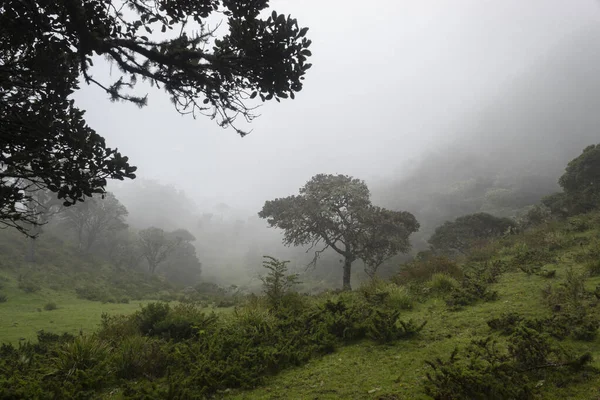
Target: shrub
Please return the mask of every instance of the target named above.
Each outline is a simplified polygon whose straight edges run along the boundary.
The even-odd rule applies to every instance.
[[[446,301],[447,305],[454,310],[458,310],[465,306],[471,305],[481,300],[486,301],[493,301],[497,299],[498,295],[497,291],[492,291],[489,286],[491,282],[497,279],[494,274],[490,275],[489,271],[484,268],[475,268],[470,272],[465,274],[460,286],[452,291]]]
[[[281,261],[275,258],[268,256],[264,256],[263,267],[269,271],[266,276],[261,277],[263,284],[263,290],[270,304],[274,308],[278,308],[283,298],[295,285],[299,283],[298,274],[287,274],[287,265],[290,261]]]
[[[48,302],[48,303],[44,305],[44,310],[49,311],[55,310],[59,307],[53,302]]]
[[[109,295],[105,288],[91,284],[87,284],[83,286],[76,288],[75,291],[78,298],[84,299],[92,301],[106,301],[109,297]]]
[[[133,379],[140,377],[151,378],[156,378],[163,375],[167,366],[166,357],[163,348],[162,343],[153,339],[136,335],[125,338],[115,350],[112,359],[112,365],[118,378]]]
[[[539,271],[538,275],[545,278],[552,279],[556,277],[556,270],[548,270],[544,269],[540,271]]]
[[[359,291],[370,304],[377,305],[383,305],[395,309],[411,309],[413,306],[413,299],[409,291],[403,286],[399,286],[393,283],[384,281],[379,279],[372,279],[362,284]]]
[[[457,289],[460,285],[457,280],[449,276],[444,273],[435,273],[431,278],[428,283],[428,287],[435,293],[445,294]]]
[[[217,318],[215,314],[205,315],[199,308],[192,304],[179,304],[172,308],[168,303],[150,303],[132,316],[136,321],[140,333],[144,335],[155,336],[178,341],[188,339],[196,336],[199,331],[206,329],[215,323]]]
[[[516,328],[524,318],[516,313],[506,313],[497,318],[491,319],[487,321],[488,326],[493,330],[497,330],[503,333],[508,335],[513,333]]]
[[[590,277],[591,276],[599,276],[600,274],[600,258],[597,259],[592,261],[586,262],[585,267]]]
[[[7,298],[6,294],[2,293],[0,293],[0,303],[4,303],[7,302],[8,298]]]
[[[411,283],[412,282],[423,283],[431,279],[432,276],[438,273],[443,273],[456,279],[461,279],[463,274],[459,265],[455,262],[444,256],[434,256],[420,260],[416,260],[403,265],[401,270],[396,276],[392,278],[392,281],[399,285]]]
[[[56,374],[67,380],[72,381],[83,389],[92,389],[97,387],[110,376],[109,371],[109,361],[110,347],[95,336],[90,335],[86,336],[77,336],[72,342],[64,343],[57,351],[53,361],[56,370]]]
[[[383,310],[375,310],[371,317],[367,326],[367,336],[379,343],[387,343],[399,339],[403,339],[412,337],[418,334],[423,329],[427,322],[426,320],[420,325],[411,320],[407,322],[401,321],[399,319],[399,311]]]
[[[465,350],[459,353],[458,347],[454,350],[447,361],[440,359],[425,362],[434,371],[426,373],[425,392],[435,400],[460,399],[484,400],[491,399],[512,399],[527,400],[537,398],[537,394],[542,386],[537,383],[542,379],[551,379],[553,370],[560,374],[560,384],[564,385],[564,378],[583,370],[593,359],[589,353],[577,357],[557,352],[553,347],[548,337],[534,330],[520,326],[508,340],[508,351],[503,351],[496,341],[490,337],[480,340],[473,340]]]
[[[27,275],[19,275],[18,280],[18,288],[22,290],[26,293],[33,293],[37,292],[42,289],[38,282],[29,276]]]

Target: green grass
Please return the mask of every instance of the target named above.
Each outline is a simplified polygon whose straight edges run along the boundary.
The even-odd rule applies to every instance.
[[[8,298],[7,302],[0,304],[0,342],[7,342],[16,343],[20,340],[32,340],[36,338],[36,331],[43,330],[56,333],[68,332],[75,335],[81,331],[89,333],[94,331],[99,326],[101,313],[118,314],[127,314],[135,312],[142,305],[149,301],[133,301],[128,304],[116,304],[95,302],[79,299],[72,293],[64,291],[57,292],[49,289],[43,289],[39,292],[27,294],[16,288],[16,282],[12,280],[5,283],[2,292],[6,294]],[[55,302],[58,308],[50,311],[44,310],[44,306],[50,302]]]
[[[572,245],[557,251],[558,263],[546,267],[557,270],[556,278],[550,279],[535,275],[528,275],[520,271],[504,273],[497,283],[492,285],[492,289],[499,292],[499,300],[466,307],[460,311],[449,311],[443,299],[431,298],[422,303],[416,303],[412,310],[402,312],[401,319],[428,320],[428,324],[417,338],[388,345],[377,345],[370,341],[366,341],[338,349],[335,353],[312,360],[304,366],[284,371],[268,379],[264,386],[248,391],[229,391],[222,397],[228,399],[410,399],[430,399],[423,393],[423,384],[430,369],[425,363],[426,360],[447,359],[454,348],[467,346],[472,339],[484,337],[492,333],[486,321],[507,312],[515,312],[528,317],[548,317],[552,313],[542,300],[541,289],[550,283],[556,285],[563,280],[569,266],[578,271],[584,271],[585,263],[575,263],[576,255],[590,248]],[[542,399],[585,399],[600,398],[600,378],[596,377],[562,388],[553,387],[543,392]],[[590,351],[594,358],[592,366],[600,369],[600,337],[592,342],[563,341],[560,346],[573,349],[579,354]],[[590,291],[600,284],[600,276],[588,278],[586,286]],[[600,229],[579,234],[575,236],[594,238],[599,237]],[[504,259],[511,249],[506,249],[500,253]]]
[[[17,288],[16,277],[5,274],[0,274],[2,286],[1,292],[7,295],[8,300],[0,305],[0,343],[11,343],[15,344],[23,340],[35,340],[38,331],[42,330],[59,334],[65,332],[74,334],[94,332],[100,323],[102,313],[115,314],[130,314],[140,309],[140,307],[156,300],[132,300],[128,304],[106,303],[85,300],[76,297],[75,293],[65,290],[57,291],[45,288],[35,293],[26,293]],[[55,302],[58,308],[47,312],[43,307],[50,302]],[[232,308],[211,308],[206,311],[229,312]]]

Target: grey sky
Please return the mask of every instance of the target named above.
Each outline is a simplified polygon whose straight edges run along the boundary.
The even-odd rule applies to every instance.
[[[79,105],[86,110],[88,123],[105,137],[109,146],[117,147],[139,167],[139,176],[172,183],[183,189],[200,204],[209,207],[220,201],[255,213],[266,199],[292,194],[315,173],[343,173],[369,180],[401,173],[403,166],[433,145],[443,145],[482,104],[568,35],[589,24],[600,24],[600,6],[596,0],[375,0],[367,2],[331,0],[278,0],[272,2],[274,10],[295,16],[301,25],[310,27],[309,36],[313,41],[313,67],[307,76],[305,87],[296,100],[265,105],[251,127],[255,132],[242,139],[231,130],[223,130],[207,118],[194,119],[178,115],[164,93],[150,90],[149,106],[141,110],[131,105],[109,102],[97,87],[85,87],[77,94]],[[96,74],[108,71],[108,65],[100,65]]]

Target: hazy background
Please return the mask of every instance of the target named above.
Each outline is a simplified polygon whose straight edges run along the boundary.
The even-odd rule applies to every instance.
[[[243,139],[206,118],[194,119],[177,114],[165,94],[140,86],[141,92],[149,91],[149,106],[141,110],[130,104],[111,103],[98,87],[85,87],[76,95],[90,125],[136,164],[140,179],[109,186],[130,211],[130,224],[139,228],[155,225],[171,229],[183,225],[194,232],[204,277],[237,277],[246,264],[259,263],[261,254],[282,252],[279,233],[265,228],[266,223],[255,217],[265,200],[292,194],[316,173],[344,173],[366,180],[378,204],[415,213],[423,226],[419,244],[437,223],[451,217],[492,207],[508,216],[516,206],[497,208],[492,190],[526,190],[522,204],[531,204],[552,189],[566,162],[578,155],[585,145],[600,141],[600,78],[600,4],[594,0],[486,0],[356,1],[272,0],[273,9],[296,17],[301,26],[309,26],[313,66],[297,99],[263,106],[251,127],[255,131]],[[178,195],[160,194],[143,180],[155,180],[156,185],[170,185]],[[108,76],[111,67],[102,63],[95,71],[96,76]]]

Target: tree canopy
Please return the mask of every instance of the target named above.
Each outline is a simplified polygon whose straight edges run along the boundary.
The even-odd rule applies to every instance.
[[[410,248],[409,235],[419,229],[419,224],[412,213],[388,210],[371,205],[369,189],[364,181],[344,175],[330,175],[320,174],[315,176],[300,189],[300,194],[266,202],[259,216],[267,219],[268,225],[284,230],[283,244],[298,246],[309,245],[311,249],[316,249],[313,265],[321,253],[329,248],[333,250],[344,257],[343,287],[350,290],[351,267],[353,262],[358,259],[363,260],[368,270],[373,271],[387,259],[401,252],[407,252]]]
[[[429,240],[429,244],[436,250],[445,252],[450,251],[456,251],[463,254],[468,253],[470,248],[479,241],[485,240],[502,235],[512,228],[516,226],[515,222],[508,218],[499,218],[487,213],[477,213],[463,216],[462,216],[453,221],[448,221],[436,228],[434,233]]]
[[[559,179],[559,184],[563,189],[567,199],[571,206],[573,212],[585,212],[600,206],[600,144],[587,146],[580,155],[568,163],[565,172]]]
[[[300,27],[295,19],[269,10],[268,0],[200,0],[196,1],[176,0],[157,1],[153,0],[88,0],[84,2],[73,0],[5,0],[0,5],[0,224],[14,226],[27,233],[26,227],[37,220],[25,211],[23,204],[33,200],[29,193],[38,189],[49,189],[68,206],[94,194],[103,192],[108,179],[134,178],[136,168],[117,150],[107,146],[104,139],[86,124],[84,113],[70,96],[79,88],[80,81],[98,86],[114,101],[126,101],[144,107],[147,97],[134,91],[138,81],[143,80],[166,91],[178,112],[193,115],[203,114],[215,119],[223,127],[231,126],[242,135],[247,133],[235,127],[236,117],[242,116],[249,121],[255,116],[249,101],[256,98],[263,101],[293,98],[302,88],[302,81],[311,64],[307,62],[311,41],[305,37],[308,29]],[[112,82],[103,82],[93,75],[93,56],[102,56],[116,66],[118,72]],[[221,24],[211,28],[207,20],[221,18]]]

